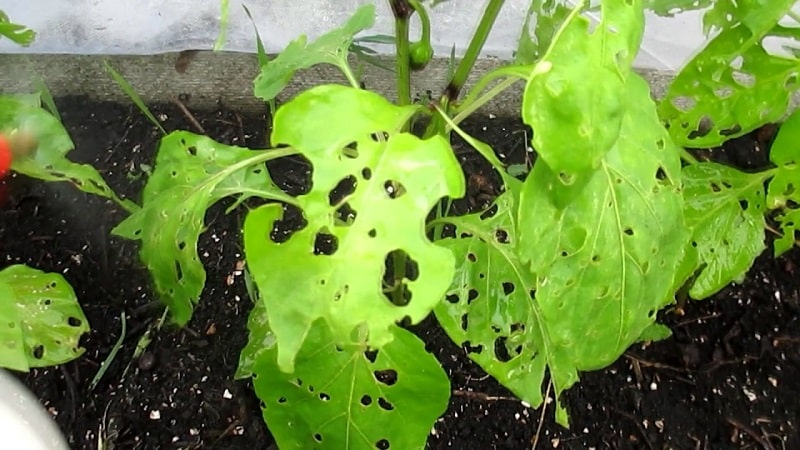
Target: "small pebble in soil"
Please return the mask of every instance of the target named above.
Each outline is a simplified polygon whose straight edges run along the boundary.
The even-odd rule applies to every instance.
[[[138,366],[140,370],[144,371],[148,371],[154,367],[155,363],[155,356],[151,351],[146,351],[138,358]]]

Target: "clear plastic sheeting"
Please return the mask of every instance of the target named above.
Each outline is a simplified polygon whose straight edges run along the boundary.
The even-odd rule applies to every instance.
[[[142,55],[194,49],[211,49],[218,35],[221,10],[221,0],[78,0],[69,2],[62,0],[0,0],[0,10],[5,11],[14,22],[26,25],[38,32],[36,43],[26,48],[17,47],[7,40],[0,41],[0,53],[108,54]],[[252,2],[231,0],[228,31],[224,50],[254,53],[256,47],[253,26],[244,11],[243,4],[251,11],[268,52],[278,52],[301,33],[313,38],[344,22],[361,3],[374,2],[379,10],[376,25],[370,34],[392,34],[393,19],[386,0],[314,0],[302,2],[291,0],[261,0]],[[637,67],[673,71],[679,68],[703,43],[700,13],[690,12],[670,18],[662,18],[649,15],[643,46],[636,63]],[[467,45],[487,0],[450,0],[436,6],[431,12],[433,45],[438,56],[448,56],[454,45],[459,56]],[[483,55],[510,59],[516,46],[520,31],[530,0],[507,0],[485,47]],[[391,52],[391,47],[383,46],[382,52]]]

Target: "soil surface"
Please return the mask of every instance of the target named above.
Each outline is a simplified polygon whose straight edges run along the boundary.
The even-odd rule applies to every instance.
[[[43,270],[61,272],[74,287],[92,328],[83,341],[87,353],[74,362],[20,376],[53,415],[74,449],[276,449],[262,418],[258,401],[249,382],[233,380],[239,349],[246,343],[246,319],[251,306],[241,274],[243,253],[238,232],[244,216],[240,213],[224,214],[224,203],[211,209],[205,219],[209,229],[201,238],[201,252],[208,274],[206,289],[190,324],[182,329],[166,326],[156,329],[162,310],[152,292],[148,275],[138,260],[138,244],[110,236],[109,231],[126,216],[123,210],[103,199],[81,193],[68,184],[47,183],[14,176],[5,180],[8,195],[0,211],[0,268],[21,262]],[[564,395],[573,423],[569,430],[554,424],[552,403],[545,411],[530,409],[487,375],[429,319],[414,328],[445,368],[452,381],[453,394],[447,413],[436,423],[429,439],[429,449],[530,449],[536,442],[538,449],[800,449],[800,252],[796,249],[775,260],[769,250],[757,260],[744,283],[730,286],[711,299],[687,304],[683,315],[662,313],[663,321],[675,330],[672,338],[646,346],[636,345],[608,369],[583,374],[580,383]],[[137,202],[161,135],[133,106],[90,102],[82,98],[63,98],[56,101],[64,122],[77,147],[69,156],[75,161],[94,164],[117,192]],[[245,117],[222,107],[217,112],[194,114],[205,133],[221,142],[263,149],[266,117]],[[464,127],[479,139],[493,144],[502,157],[523,165],[530,156],[526,149],[526,129],[516,120],[487,119]],[[725,147],[697,154],[744,168],[765,168],[770,130],[760,130]],[[483,205],[496,193],[495,180],[487,166],[461,143],[455,146],[470,181],[468,208]],[[167,130],[196,128],[184,113],[172,104],[152,108]],[[306,166],[286,160],[273,168],[280,183],[295,184],[306,177]],[[123,345],[93,390],[92,380],[120,337]],[[133,357],[136,346],[148,334],[152,340],[139,358]]]

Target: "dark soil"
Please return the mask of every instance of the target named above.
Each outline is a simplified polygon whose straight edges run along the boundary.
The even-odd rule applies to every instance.
[[[21,376],[55,418],[74,449],[138,449],[272,449],[276,447],[261,418],[260,406],[249,383],[233,381],[239,351],[247,339],[245,326],[250,306],[242,276],[241,213],[224,214],[224,204],[212,208],[207,215],[208,230],[201,239],[201,253],[208,272],[206,291],[188,327],[153,329],[162,311],[151,290],[148,275],[138,261],[137,244],[109,236],[109,232],[126,214],[111,202],[81,193],[67,184],[44,183],[16,175],[6,180],[9,196],[0,212],[0,268],[19,263],[62,273],[75,289],[93,330],[84,340],[86,354],[74,362]],[[431,318],[415,328],[449,373],[454,391],[448,412],[436,423],[429,440],[430,449],[530,449],[539,426],[539,449],[800,449],[800,284],[797,280],[800,252],[796,248],[775,261],[768,252],[757,260],[745,283],[730,286],[710,300],[687,304],[684,315],[661,314],[674,331],[673,338],[646,346],[635,346],[612,367],[583,375],[580,383],[565,395],[573,426],[569,431],[554,424],[552,404],[543,414],[521,403],[469,361],[464,350],[451,343]],[[137,201],[158,142],[159,133],[132,107],[68,98],[57,101],[64,122],[77,146],[70,158],[95,165],[116,191]],[[222,142],[259,148],[264,146],[265,117],[243,117],[223,108],[196,116],[208,135]],[[496,145],[496,150],[514,162],[525,162],[525,128],[515,121],[489,119],[466,128],[478,138]],[[765,166],[768,134],[764,131],[739,139],[725,150],[700,152],[706,156],[751,169]],[[456,147],[470,180],[470,207],[485,203],[496,190],[489,168],[461,145]],[[167,129],[192,129],[192,125],[176,107],[154,107]],[[124,314],[126,331],[120,351],[97,386],[90,391],[90,382],[122,333]],[[284,184],[304,178],[305,166],[288,161],[272,168]],[[131,357],[138,342],[152,328],[152,341],[139,359]]]

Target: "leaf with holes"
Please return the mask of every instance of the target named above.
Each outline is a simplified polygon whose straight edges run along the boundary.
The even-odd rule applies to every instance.
[[[532,64],[541,58],[550,46],[553,39],[558,31],[570,15],[571,8],[561,0],[531,0],[522,29],[514,59],[516,64]]]
[[[83,191],[113,200],[130,212],[135,211],[138,207],[130,201],[121,199],[109,188],[100,174],[91,165],[74,163],[65,157],[74,146],[64,127],[57,118],[41,107],[39,96],[9,97],[0,96],[0,130],[8,131],[21,130],[38,140],[38,147],[25,157],[18,157],[13,160],[11,168],[24,175],[46,181],[67,181]]]
[[[584,186],[604,156],[617,141],[625,111],[624,98],[632,61],[638,51],[644,24],[643,10],[641,0],[633,0],[629,2],[603,1],[603,19],[593,32],[589,31],[590,20],[574,12],[559,30],[546,54],[535,66],[525,89],[522,108],[523,121],[535,130],[532,141],[539,155],[559,177],[560,182],[565,185]]]
[[[781,209],[780,213],[776,219],[780,225],[783,234],[774,242],[774,253],[776,257],[791,249],[800,237],[800,194],[800,111],[795,111],[781,126],[770,150],[770,159],[777,167],[775,175],[769,184],[767,196],[767,203],[770,209]]]
[[[515,216],[518,202],[515,196],[521,187],[514,182],[495,202],[490,211],[496,209],[496,213],[474,214],[443,219],[455,226],[456,237],[444,239],[437,242],[454,253],[457,263],[455,276],[445,299],[434,310],[440,324],[455,343],[466,348],[471,359],[520,398],[537,408],[542,402],[542,384],[546,365],[559,367],[560,355],[550,352],[547,325],[532,298],[536,288],[536,277],[518,257],[519,242]],[[560,360],[562,366],[570,363]]]
[[[442,196],[459,197],[464,194],[465,184],[462,172],[447,141],[440,137],[424,140],[400,131],[419,107],[397,107],[375,93],[337,85],[326,85],[310,89],[283,106],[276,112],[271,142],[295,148],[313,164],[312,185],[308,193],[297,198],[307,223],[304,228],[290,235],[286,242],[278,243],[270,234],[284,214],[279,206],[267,205],[249,213],[244,229],[245,251],[249,269],[266,302],[267,310],[278,344],[278,361],[282,370],[291,372],[294,358],[313,322],[322,318],[331,328],[335,341],[342,344],[367,340],[370,346],[378,348],[390,341],[395,322],[407,317],[413,324],[423,319],[441,299],[453,275],[454,263],[451,252],[430,243],[425,234],[425,218]],[[401,304],[393,304],[384,293],[383,279],[394,255],[407,255],[410,267],[403,282],[409,297]]]
[[[689,290],[689,295],[696,299],[702,299],[712,295],[734,280],[741,280],[756,258],[764,249],[764,176],[759,174],[748,174],[716,163],[704,162],[689,165],[683,169],[684,197],[684,213],[687,225],[692,231],[691,244],[698,251],[698,264],[707,264]]]
[[[228,196],[239,195],[239,201],[251,196],[292,202],[291,198],[273,184],[263,161],[290,154],[291,150],[258,151],[220,144],[207,137],[180,131],[164,137],[160,145],[153,174],[148,181],[143,194],[143,207],[117,226],[112,233],[128,238],[142,241],[140,256],[153,277],[156,291],[163,302],[169,307],[173,320],[181,326],[187,323],[203,289],[206,275],[197,250],[199,236],[203,229],[206,210],[217,201]]]
[[[536,277],[534,308],[540,329],[529,330],[543,336],[536,357],[530,364],[549,365],[556,394],[560,393],[578,381],[578,371],[599,369],[613,362],[654,323],[656,312],[670,302],[677,265],[683,255],[683,243],[687,240],[681,209],[679,152],[658,120],[647,83],[638,75],[630,74],[628,81],[628,91],[622,99],[627,106],[617,142],[601,160],[598,169],[568,206],[559,208],[551,200],[553,190],[566,189],[549,166],[538,161],[524,184],[519,205],[519,243],[517,247],[521,260],[529,262]],[[564,424],[567,419],[562,409],[557,419]]]
[[[792,93],[797,89],[800,75],[800,60],[794,57],[769,54],[763,42],[787,40],[796,46],[800,37],[800,28],[790,28],[776,25],[795,3],[795,0],[771,0],[767,2],[748,0],[739,2],[733,14],[728,10],[725,27],[684,67],[670,85],[666,95],[659,105],[659,115],[668,124],[672,137],[679,145],[696,148],[707,148],[721,145],[724,141],[747,133],[766,123],[778,121],[787,111]],[[711,23],[718,25],[721,18],[715,18]]]
[[[409,331],[397,327],[392,330],[393,339],[379,351],[365,351],[364,347],[353,345],[339,346],[323,321],[317,321],[311,329],[298,355],[294,373],[288,374],[281,371],[278,362],[278,351],[273,344],[255,360],[253,382],[256,393],[263,403],[263,416],[280,448],[372,450],[379,449],[423,449],[434,422],[446,410],[450,391],[449,380],[437,360],[425,350],[424,343]]]
[[[51,366],[67,362],[79,357],[85,350],[79,346],[79,338],[90,329],[88,322],[69,283],[59,273],[47,273],[22,265],[13,265],[0,271],[0,315],[3,319],[0,325],[0,367],[27,372],[30,368]]]
[[[289,82],[297,70],[308,68],[318,64],[329,64],[337,66],[345,71],[349,71],[347,59],[348,51],[356,34],[373,26],[375,14],[375,7],[372,3],[361,6],[348,21],[345,25],[340,28],[327,32],[311,43],[307,45],[307,38],[304,34],[289,44],[277,57],[261,67],[261,71],[254,81],[255,95],[266,101],[274,99]]]

